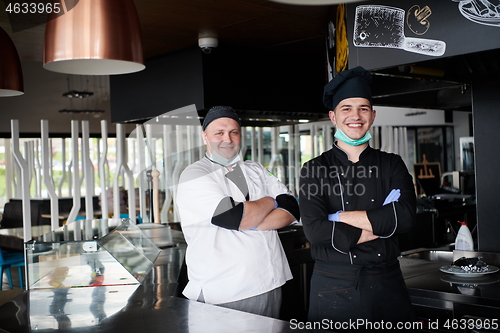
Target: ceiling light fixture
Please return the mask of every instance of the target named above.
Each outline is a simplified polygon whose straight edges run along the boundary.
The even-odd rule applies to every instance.
[[[410,112],[405,114],[405,116],[415,116],[424,115],[428,112],[424,111],[417,111],[413,112]]]
[[[56,17],[50,17],[46,24],[45,33],[43,67],[48,70],[56,72],[81,75],[107,75],[133,73],[145,69],[139,18],[133,0],[82,0],[72,9]]]
[[[69,92],[63,93],[63,97],[72,98],[84,98],[92,96],[94,94],[93,92],[83,91],[70,90]]]
[[[66,109],[63,109],[59,110],[59,113],[66,113],[85,114],[101,114],[105,112],[104,110],[96,110],[86,109],[80,110]]]
[[[15,46],[8,34],[0,27],[0,97],[15,96],[24,95],[24,90],[23,77],[21,63]]]
[[[271,0],[269,1],[280,3],[294,5],[337,5],[343,3],[362,2],[359,0]]]

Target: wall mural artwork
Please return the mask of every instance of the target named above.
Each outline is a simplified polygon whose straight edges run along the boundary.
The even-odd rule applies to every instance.
[[[431,9],[427,6],[421,8],[418,6],[412,6],[407,16],[404,9],[378,5],[361,5],[356,7],[354,27],[353,42],[356,47],[372,47],[393,48],[430,56],[441,56],[445,53],[446,45],[444,41],[420,38],[406,37],[404,33],[404,26],[406,21],[410,30],[418,35],[424,34],[430,27],[429,17],[432,13]]]
[[[457,2],[459,2],[458,6],[461,14],[466,18],[476,23],[486,25],[500,27],[500,0],[451,0]]]
[[[406,17],[406,21],[407,25],[412,32],[418,35],[422,35],[426,33],[430,27],[430,21],[427,19],[431,16],[432,12],[429,6],[426,6],[422,8],[418,5],[413,5],[408,11]]]

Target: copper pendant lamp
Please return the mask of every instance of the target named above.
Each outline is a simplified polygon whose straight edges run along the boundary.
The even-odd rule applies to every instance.
[[[8,34],[0,27],[0,97],[15,96],[24,95],[24,87],[21,63],[15,46]]]
[[[82,0],[72,9],[57,17],[50,17],[46,24],[45,33],[43,67],[48,70],[62,73],[82,75],[107,75],[131,73],[145,69],[139,18],[133,0]]]

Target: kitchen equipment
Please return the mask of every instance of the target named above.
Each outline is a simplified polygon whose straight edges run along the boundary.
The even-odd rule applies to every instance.
[[[353,41],[354,45],[358,47],[380,47],[402,49],[407,51],[432,56],[441,56],[445,53],[446,43],[442,41],[436,40],[406,37],[404,33],[405,13],[403,9],[393,7],[376,5],[361,5],[356,7]]]
[[[496,283],[500,281],[500,277],[489,275],[484,275],[478,276],[475,278],[465,278],[465,279],[459,276],[451,275],[445,275],[441,276],[440,280],[444,282],[453,284],[458,285],[473,285],[475,286],[488,284],[492,284]]]
[[[465,221],[458,221],[461,225],[455,241],[455,250],[468,251],[473,251],[474,249],[474,244],[472,236],[470,231]]]
[[[440,266],[440,271],[445,273],[452,274],[459,277],[468,278],[476,278],[483,275],[495,273],[499,271],[499,268],[495,266],[489,265],[488,266],[488,270],[484,272],[470,272],[464,271],[460,272],[455,269],[452,268],[451,265],[446,265],[441,267]]]

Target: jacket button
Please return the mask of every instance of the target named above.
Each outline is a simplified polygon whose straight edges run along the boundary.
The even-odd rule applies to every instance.
[[[353,255],[353,258],[356,258],[356,255]]]
[[[376,255],[380,257],[382,255],[380,253]]]
[[[372,198],[371,201],[374,202],[376,200]]]
[[[350,202],[346,202],[346,205],[350,204],[348,203]]]

